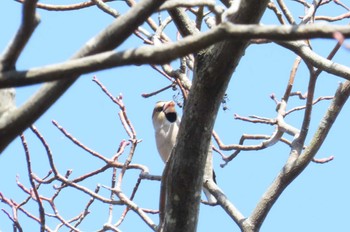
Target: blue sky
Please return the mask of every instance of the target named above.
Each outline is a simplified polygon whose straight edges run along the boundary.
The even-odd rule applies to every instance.
[[[157,90],[169,84],[168,80],[147,66],[129,66],[83,75],[35,124],[49,143],[59,170],[63,173],[68,169],[72,169],[74,177],[97,168],[102,164],[64,137],[50,121],[55,120],[84,144],[110,158],[117,150],[120,140],[128,138],[118,119],[118,109],[91,79],[95,76],[116,96],[121,93],[130,119],[136,130],[138,139],[142,139],[135,153],[133,162],[148,166],[152,174],[162,174],[163,164],[156,151],[153,130],[150,118],[154,103],[159,100],[171,99],[176,92],[169,90],[148,99],[141,98],[141,94]],[[270,212],[261,228],[261,232],[282,231],[344,231],[344,222],[348,220],[347,210],[350,206],[348,178],[349,173],[348,164],[350,160],[347,150],[350,111],[347,103],[317,155],[318,158],[334,155],[335,159],[331,162],[323,165],[311,163],[303,173],[287,188]],[[245,123],[234,119],[234,112],[243,116],[256,115],[267,117],[275,117],[275,104],[268,96],[274,92],[279,99],[284,91],[295,58],[294,54],[274,44],[250,46],[235,72],[227,92],[229,99],[227,104],[229,110],[219,112],[215,128],[225,144],[238,143],[241,134],[270,134],[274,131],[272,126]],[[18,70],[64,61],[73,55],[87,41],[112,22],[113,18],[93,7],[79,11],[69,12],[50,12],[38,10],[42,20],[20,58],[17,66]],[[219,155],[214,154],[214,165],[219,186],[244,215],[249,215],[288,157],[289,148],[281,143],[271,148],[261,151],[243,152],[224,168],[220,168],[221,159]],[[10,197],[19,202],[26,197],[16,184],[16,174],[22,183],[29,187],[24,152],[18,138],[5,151],[0,157],[0,190],[6,197]],[[21,5],[10,0],[0,2],[0,27],[2,32],[0,38],[0,49],[2,52],[20,25]],[[213,207],[201,205],[198,231],[212,231],[219,228],[223,231],[238,231],[238,228],[219,206]],[[33,167],[38,176],[43,176],[50,170],[43,147],[35,136],[28,130],[24,133],[27,138],[33,161]],[[89,198],[76,191],[66,191],[58,201],[61,213],[68,218],[80,211]],[[143,181],[135,199],[136,203],[143,207],[154,209],[158,208],[159,182]],[[108,207],[96,202],[90,209],[100,213],[91,213],[81,227],[81,231],[94,231],[108,220]],[[339,83],[344,80],[323,72],[317,84],[316,97],[334,94]],[[149,231],[148,227],[131,211],[121,227],[122,231]],[[310,141],[312,135],[329,104],[328,100],[314,106],[313,116],[307,141]],[[334,40],[312,40],[314,51],[326,56],[335,44]],[[305,92],[308,73],[303,63],[297,74],[294,90]],[[21,104],[41,86],[37,85],[17,89],[17,105]],[[96,184],[110,185],[110,171],[101,176],[83,184],[94,190]],[[138,173],[129,171],[122,187],[128,196],[135,183]],[[349,52],[342,48],[334,60],[345,65],[349,65]],[[303,113],[299,112],[287,117],[286,121],[296,127],[300,127]],[[10,231],[12,227],[5,214],[0,211],[0,231]],[[134,37],[124,43],[119,50],[141,46],[143,42]],[[332,3],[327,9],[329,14],[335,15],[345,11]],[[110,5],[122,12],[126,10],[124,2],[115,2]],[[276,23],[270,12],[261,20],[265,24]],[[292,97],[288,109],[300,105],[304,102]],[[300,16],[304,10],[295,3],[287,2]],[[24,215],[19,216],[30,228],[35,228],[39,225],[26,219]],[[114,221],[118,220],[123,208],[116,207]],[[53,193],[52,188],[48,186],[43,189],[42,195]],[[0,208],[11,212],[9,207],[0,202]],[[36,214],[36,204],[31,204],[32,209]],[[108,196],[108,191],[101,190],[103,195]],[[151,216],[157,224],[157,215]],[[63,4],[71,1],[59,1]],[[259,141],[251,141],[252,145]],[[49,225],[54,228],[55,223]]]

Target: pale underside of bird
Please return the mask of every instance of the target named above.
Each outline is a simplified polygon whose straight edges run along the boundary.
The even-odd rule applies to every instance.
[[[153,111],[152,118],[155,134],[156,143],[158,151],[164,163],[168,160],[173,148],[175,145],[180,123],[180,118],[177,114],[175,107],[175,103],[172,101],[160,101],[156,103]],[[209,149],[207,161],[205,167],[203,179],[205,181],[211,179],[215,181],[215,175],[213,171],[212,164],[212,149]],[[209,203],[216,203],[215,197],[205,188],[202,189]]]

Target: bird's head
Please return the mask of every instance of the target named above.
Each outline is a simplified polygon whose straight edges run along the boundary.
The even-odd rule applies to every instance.
[[[157,102],[154,108],[152,116],[152,119],[154,127],[157,128],[164,124],[165,123],[173,123],[177,121],[177,113],[175,107],[175,103],[172,101],[167,101],[169,102],[164,101],[161,101]]]

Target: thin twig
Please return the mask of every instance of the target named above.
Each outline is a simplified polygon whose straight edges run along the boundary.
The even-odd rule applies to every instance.
[[[20,136],[24,149],[26,158],[27,166],[29,181],[32,187],[31,191],[35,192],[34,193],[35,199],[37,201],[39,210],[40,222],[40,231],[43,232],[45,231],[45,210],[42,203],[41,199],[37,190],[37,187],[34,182],[33,178],[33,174],[31,161],[30,154],[27,142],[24,135],[22,133]]]
[[[106,158],[102,155],[95,151],[94,151],[83,144],[77,139],[72,135],[65,129],[61,126],[59,125],[57,121],[53,120],[52,122],[63,134],[75,144],[80,147],[84,150],[93,155],[93,156],[98,158],[107,163],[108,163],[108,159]]]

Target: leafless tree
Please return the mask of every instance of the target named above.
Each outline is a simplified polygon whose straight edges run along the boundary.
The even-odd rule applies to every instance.
[[[245,217],[235,205],[212,180],[206,180],[205,185],[217,199],[220,206],[242,231],[259,231],[270,210],[282,193],[307,166],[310,162],[323,163],[330,161],[334,158],[314,159],[350,93],[350,68],[331,61],[346,38],[350,36],[350,28],[340,23],[349,16],[349,8],[340,1],[333,1],[348,12],[337,16],[317,15],[318,9],[328,7],[331,2],[317,0],[310,2],[301,0],[295,1],[306,9],[302,17],[293,15],[284,1],[223,0],[219,1],[205,0],[180,1],[143,0],[136,3],[132,0],[124,1],[131,8],[124,15],[108,6],[108,0],[94,0],[71,5],[51,5],[40,3],[36,0],[15,0],[23,5],[22,23],[0,59],[0,151],[4,150],[16,137],[20,136],[25,152],[30,186],[26,186],[18,180],[17,185],[28,197],[21,202],[15,201],[0,192],[0,200],[13,211],[2,210],[13,223],[14,231],[23,231],[24,227],[17,214],[22,213],[40,225],[41,231],[55,231],[63,227],[78,232],[81,221],[88,220],[89,208],[94,204],[105,204],[109,206],[109,219],[98,231],[120,231],[120,226],[130,210],[134,211],[152,231],[196,231],[200,204],[200,193],[203,181],[203,171],[211,137],[216,142],[213,149],[223,156],[223,167],[243,151],[267,149],[280,142],[290,147],[289,157],[250,215]],[[133,125],[128,115],[122,96],[114,97],[95,76],[94,81],[112,102],[118,106],[120,120],[128,139],[121,141],[118,150],[113,157],[108,158],[82,143],[57,122],[52,122],[67,138],[103,164],[95,170],[73,178],[69,170],[63,175],[57,168],[49,143],[33,124],[83,74],[128,65],[148,65],[169,80],[169,85],[155,92],[142,95],[147,98],[172,88],[180,89],[184,104],[182,121],[176,146],[162,176],[151,174],[146,166],[134,163],[132,159],[139,142]],[[246,123],[256,123],[272,125],[276,129],[269,135],[243,135],[238,143],[227,145],[222,142],[218,134],[213,130],[216,117],[221,104],[225,105],[226,99],[225,92],[233,74],[248,46],[263,43],[271,43],[284,48],[297,55],[282,97],[270,96],[276,104],[276,118],[266,118],[258,116],[247,117],[236,114],[235,118]],[[64,62],[22,71],[16,70],[16,63],[33,32],[39,24],[38,8],[49,11],[75,11],[89,7],[96,7],[117,19],[84,45],[71,59]],[[44,177],[37,176],[32,168],[31,151],[22,132],[28,128],[32,130],[45,148],[49,164],[49,173]],[[75,217],[67,219],[60,214],[56,199],[67,189],[74,189],[91,198]],[[133,201],[141,181],[157,181],[161,183],[159,210],[147,209]],[[344,79],[333,96],[314,97],[318,77],[324,71]],[[320,123],[309,144],[305,144],[314,105],[323,100],[332,100]],[[306,95],[293,91],[294,79],[301,61],[305,63],[310,73]],[[334,38],[338,43],[326,58],[311,50],[312,38]],[[41,89],[19,107],[15,106],[15,87],[42,83]],[[83,186],[82,182],[102,174],[107,170],[112,170],[111,186],[98,186],[94,189]],[[128,196],[122,189],[125,174],[132,170],[139,171],[132,194]],[[146,45],[123,51],[115,51],[127,39],[136,34]],[[274,13],[280,25],[266,26],[258,24],[265,11]],[[285,120],[286,116],[300,110],[305,111],[299,128],[291,125]],[[288,101],[293,95],[307,100],[305,105],[287,110]],[[174,24],[182,38],[175,41],[163,31]],[[117,207],[125,207],[118,221],[113,220],[113,210]],[[41,193],[42,186],[54,186],[55,192],[50,196]],[[156,23],[153,16],[164,10],[169,17]],[[29,211],[24,206],[29,202],[36,202],[39,213]],[[48,225],[47,218],[55,218],[58,222],[55,229]],[[255,145],[244,145],[245,140],[263,140]],[[181,61],[177,69],[169,63],[177,58]],[[326,25],[314,24],[319,20],[334,22]],[[159,214],[159,221],[155,222],[149,214]],[[234,151],[228,157],[222,151]],[[293,140],[286,140],[285,134],[291,135]],[[110,195],[101,194],[101,188]],[[127,155],[124,149],[130,147]]]

